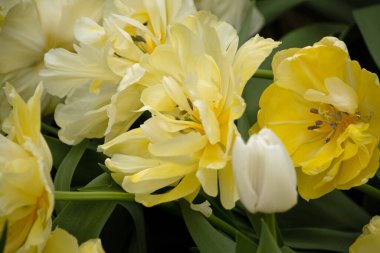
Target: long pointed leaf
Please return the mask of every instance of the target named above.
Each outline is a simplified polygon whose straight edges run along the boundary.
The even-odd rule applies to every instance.
[[[198,247],[201,253],[216,253],[214,252],[223,253],[229,253],[234,252],[236,247],[236,243],[228,237],[214,228],[201,213],[191,210],[188,203],[185,201],[180,201],[181,210],[187,227],[195,243]]]

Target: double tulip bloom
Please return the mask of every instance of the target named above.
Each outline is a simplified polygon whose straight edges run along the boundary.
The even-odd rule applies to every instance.
[[[291,156],[297,172],[299,193],[305,200],[317,198],[335,189],[348,189],[366,183],[376,172],[379,166],[379,159],[380,153],[378,147],[380,132],[380,85],[377,75],[361,68],[358,62],[351,60],[346,47],[343,42],[333,37],[327,37],[309,47],[284,50],[276,54],[272,63],[274,75],[274,82],[265,90],[260,99],[260,110],[258,114],[258,126],[269,128],[275,132],[283,142]]]

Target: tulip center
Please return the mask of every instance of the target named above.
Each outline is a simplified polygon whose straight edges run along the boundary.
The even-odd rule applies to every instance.
[[[361,119],[361,115],[359,111],[352,115],[347,112],[339,111],[333,106],[329,104],[325,104],[317,108],[311,108],[310,113],[316,114],[320,117],[315,121],[313,125],[308,126],[308,130],[315,131],[323,132],[327,132],[326,143],[330,141],[334,136],[339,134],[343,132],[349,125]]]
[[[140,21],[141,23],[146,29],[141,29],[141,27],[136,26],[132,25],[128,25],[124,27],[124,30],[130,34],[133,41],[136,46],[144,53],[148,53],[148,54],[152,53],[158,43],[163,41],[160,41],[161,38],[153,38],[150,36],[154,36],[154,32],[151,23],[150,25],[149,17],[145,14],[140,13],[133,16],[136,20]]]

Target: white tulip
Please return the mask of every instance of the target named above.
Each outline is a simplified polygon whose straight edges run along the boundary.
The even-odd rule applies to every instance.
[[[240,136],[236,138],[232,154],[232,162],[235,179],[241,201],[248,211],[253,212],[259,212],[270,213],[286,211],[295,205],[297,201],[297,184],[296,173],[289,155],[280,140],[271,130],[264,128],[257,134],[251,136],[246,144]]]

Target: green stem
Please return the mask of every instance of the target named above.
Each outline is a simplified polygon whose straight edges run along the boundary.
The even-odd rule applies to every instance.
[[[213,214],[211,216],[207,218],[210,222],[212,224],[217,228],[223,231],[227,234],[233,238],[235,238],[237,232],[239,232],[237,229],[226,222],[219,218]]]
[[[277,240],[277,223],[276,219],[275,214],[271,213],[272,214],[266,214],[264,215],[264,219],[269,229],[272,234],[276,242]]]
[[[58,134],[58,129],[52,126],[51,126],[44,122],[41,122],[41,128],[47,132],[53,134],[57,136]]]
[[[123,192],[97,192],[93,191],[89,192],[85,192],[63,191],[55,191],[55,200],[60,201],[134,201],[134,194],[127,193]]]
[[[254,73],[253,77],[267,79],[273,80],[274,76],[272,71],[271,70],[259,69]]]
[[[260,237],[261,231],[261,219],[263,218],[263,214],[259,213],[251,213],[248,211],[246,211],[247,216],[257,236]]]
[[[356,189],[374,198],[378,200],[380,200],[380,190],[379,190],[376,188],[367,184],[365,184],[360,186],[359,186],[354,189]]]

